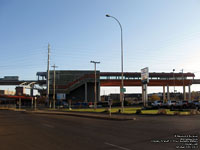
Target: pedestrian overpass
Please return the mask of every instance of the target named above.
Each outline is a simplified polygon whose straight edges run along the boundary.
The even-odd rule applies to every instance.
[[[74,70],[75,71],[67,70],[57,70],[56,73],[56,93],[65,93],[70,96],[72,94],[71,98],[80,95],[77,99],[81,99],[81,97],[84,97],[84,101],[87,102],[89,98],[88,99],[88,94],[91,100],[95,97],[94,96],[90,95],[94,93],[94,77],[95,79],[94,71]],[[170,73],[162,72],[150,72],[149,75],[149,81],[148,86],[159,86],[163,87],[163,99],[166,100],[165,93],[167,93],[167,99],[170,99],[169,88],[171,86],[182,86],[183,88],[184,99],[186,100],[186,87],[188,87],[188,91],[189,95],[188,99],[191,99],[191,85],[194,84],[200,84],[200,79],[195,79],[195,74],[190,72],[186,73],[180,73],[168,72]],[[121,85],[121,72],[103,72],[97,71],[97,97],[100,97],[100,87],[114,87],[112,86],[120,87]],[[139,87],[140,85],[142,90],[141,73],[142,72],[124,72],[123,76],[124,80],[124,86],[132,86],[132,87],[136,86]],[[50,91],[53,91],[53,83],[51,80],[50,85]],[[51,70],[50,75],[50,79],[53,79],[53,73]],[[167,87],[167,91],[165,92],[166,87]],[[44,72],[43,75],[44,77]]]

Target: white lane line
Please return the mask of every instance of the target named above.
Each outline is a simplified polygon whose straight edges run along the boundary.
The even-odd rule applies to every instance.
[[[42,124],[42,125],[50,128],[54,128],[54,126],[47,124]]]
[[[105,142],[104,144],[115,147],[119,149],[126,150],[130,150],[130,149],[123,147],[113,144]]]

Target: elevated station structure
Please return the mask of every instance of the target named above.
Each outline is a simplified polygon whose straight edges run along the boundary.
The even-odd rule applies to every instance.
[[[46,81],[46,79],[44,80],[15,80],[17,81],[9,80],[4,81],[6,80],[0,80],[0,85],[4,85],[7,86],[12,85],[10,86],[15,85],[28,85],[34,83],[35,84],[44,85]]]
[[[158,73],[152,72],[154,73],[149,73],[149,81],[148,86],[185,86],[192,85],[195,76],[194,73],[167,73],[161,72],[163,73]],[[101,86],[120,86],[121,82],[120,83],[121,77],[121,73],[117,72],[101,72],[100,75]],[[139,72],[125,72],[124,75],[124,85],[127,86],[140,86],[142,85],[141,80],[141,73]]]
[[[18,78],[1,78],[0,81],[0,86],[18,86],[19,88],[21,87],[25,87],[30,89],[30,93],[32,93],[29,95],[33,96],[33,91],[34,89],[38,90],[40,89],[35,88],[34,85],[38,85],[40,86],[45,85],[46,81],[45,77],[44,79],[43,77],[42,80],[18,80]],[[17,94],[17,91],[16,92]]]
[[[65,93],[66,95],[66,99],[69,100],[76,101],[89,102],[94,101],[94,71],[77,70],[71,71],[73,70],[57,70],[56,73],[55,87],[56,94],[61,93]],[[188,91],[189,95],[188,99],[191,99],[191,88],[190,88],[192,84],[200,84],[200,80],[198,79],[194,79],[195,76],[194,73],[163,73],[153,72],[149,73],[149,81],[148,86],[159,86],[163,87],[163,100],[170,99],[169,88],[171,86],[182,86],[183,88],[184,99],[186,100],[186,94],[185,89],[187,85],[188,87]],[[116,86],[120,87],[121,83],[121,73],[119,72],[103,72],[97,71],[97,99],[100,100],[100,87],[107,86]],[[141,86],[142,88],[141,77],[141,73],[139,72],[125,72],[124,75],[124,86]],[[50,94],[52,97],[53,91],[53,81],[54,77],[53,71],[50,71]],[[165,89],[167,86],[167,99],[165,96]],[[39,74],[38,75],[38,79],[40,79],[41,78]],[[45,73],[43,73],[44,77]]]
[[[55,91],[56,95],[61,94],[66,94],[65,100],[71,100],[76,102],[80,101],[81,102],[90,102],[94,101],[94,71],[92,70],[55,70]],[[148,86],[159,86],[163,87],[163,100],[170,99],[169,88],[171,86],[182,86],[183,90],[184,100],[191,99],[191,84],[200,84],[200,79],[194,79],[195,75],[194,73],[172,73],[174,72],[169,73],[161,72],[163,73],[153,72],[149,72],[149,81]],[[97,100],[100,101],[100,87],[107,86],[115,86],[120,87],[121,83],[121,72],[103,72],[97,71]],[[21,80],[15,79],[8,80],[8,78],[2,79],[0,81],[0,85],[32,85],[37,84],[42,86],[46,86],[46,72],[37,72],[38,80]],[[124,86],[142,86],[141,79],[141,72],[124,72]],[[54,83],[54,72],[50,70],[50,97],[53,97]],[[186,87],[188,87],[188,93],[189,97],[186,99]],[[45,95],[45,91],[41,91],[44,95]],[[165,96],[167,92],[167,98]],[[165,92],[166,87],[167,91]]]
[[[184,100],[186,100],[186,96],[185,87],[188,86],[189,95],[188,99],[192,100],[191,99],[191,85],[194,84],[199,84],[200,82],[199,83],[200,80],[195,80],[194,77],[195,77],[194,73],[166,73],[162,72],[162,73],[151,72],[150,74],[149,72],[149,81],[148,86],[162,86],[163,88],[163,101],[168,100],[170,99],[169,88],[169,86],[183,86],[183,90]],[[121,84],[121,73],[119,72],[104,72],[100,73],[100,78],[101,86],[120,86]],[[139,72],[125,72],[124,75],[124,86],[141,86],[142,88],[141,77],[141,73]],[[165,87],[167,87],[167,98],[166,100],[165,93]]]

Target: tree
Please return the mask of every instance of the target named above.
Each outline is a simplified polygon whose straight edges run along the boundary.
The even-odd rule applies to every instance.
[[[200,93],[198,92],[192,91],[191,96],[193,101],[194,100],[199,100],[200,98]]]
[[[156,94],[154,94],[150,97],[152,101],[160,100],[160,97]]]

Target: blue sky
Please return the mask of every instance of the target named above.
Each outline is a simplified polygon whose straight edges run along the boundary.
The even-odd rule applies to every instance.
[[[148,66],[151,72],[170,72],[175,68],[177,73],[183,68],[185,72],[195,72],[197,78],[200,78],[200,63],[199,59],[200,55],[200,0],[83,0],[0,0],[0,49],[1,53],[0,66],[0,77],[8,75],[15,75],[20,76],[20,79],[36,79],[36,71],[46,71],[47,65],[47,46],[49,42],[51,46],[51,65],[56,64],[60,70],[65,70],[84,69],[88,70],[93,69],[93,65],[90,63],[90,59],[102,62],[97,68],[101,71],[120,71],[120,28],[116,21],[111,18],[104,17],[106,13],[116,17],[121,23],[123,28],[124,44],[124,71],[131,72],[139,72],[141,68]],[[194,89],[200,90],[197,85]]]

